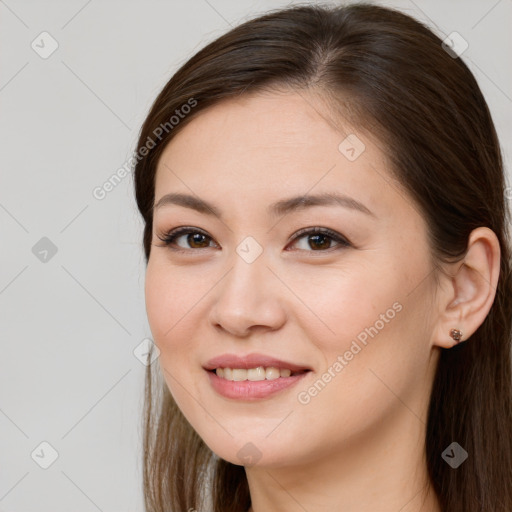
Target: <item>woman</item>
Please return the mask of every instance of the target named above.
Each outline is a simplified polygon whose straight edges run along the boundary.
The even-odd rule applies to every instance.
[[[145,221],[146,309],[159,357],[161,380],[155,385],[148,365],[144,430],[144,490],[147,510],[284,511],[512,511],[511,317],[512,292],[505,183],[500,147],[488,107],[471,72],[456,54],[425,26],[398,11],[366,4],[334,8],[300,6],[270,13],[238,26],[197,53],[175,73],[155,101],[143,125],[138,143],[135,188],[138,207]]]

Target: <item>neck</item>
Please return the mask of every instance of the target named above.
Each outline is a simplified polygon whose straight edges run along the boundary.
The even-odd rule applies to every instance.
[[[317,453],[308,460],[296,465],[264,467],[253,466],[246,469],[252,504],[249,512],[303,512],[308,509],[317,512],[331,512],[338,509],[348,512],[442,512],[428,477],[424,447],[425,422],[399,402],[394,416],[372,427],[372,431],[367,431],[336,446],[331,446],[327,453]]]

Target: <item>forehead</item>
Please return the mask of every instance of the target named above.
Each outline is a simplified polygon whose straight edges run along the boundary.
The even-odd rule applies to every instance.
[[[277,93],[253,94],[224,101],[202,111],[173,138],[165,149],[158,164],[155,186],[155,202],[164,194],[173,191],[193,193],[205,198],[222,195],[233,197],[276,199],[295,194],[338,191],[353,196],[357,199],[386,207],[386,201],[382,199],[384,186],[388,188],[391,181],[385,157],[376,139],[358,132],[347,123],[334,125],[324,103],[306,93]],[[356,149],[356,158],[345,150],[352,145]],[[388,197],[390,205],[396,198]]]
[[[265,154],[276,155],[292,147],[296,150],[302,148],[306,149],[321,146],[325,149],[331,145],[331,153],[337,152],[337,143],[344,132],[329,126],[330,121],[322,104],[312,96],[302,93],[264,93],[247,95],[223,101],[204,110],[171,141],[168,147],[179,146],[181,150],[194,149],[201,154],[206,151],[215,157],[220,150],[225,153],[227,148],[232,155],[238,155],[241,151],[245,152],[265,150]]]

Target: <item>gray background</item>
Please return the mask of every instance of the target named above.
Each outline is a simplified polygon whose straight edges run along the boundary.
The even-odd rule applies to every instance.
[[[45,1],[0,0],[0,89],[2,154],[0,200],[1,251],[0,280],[1,348],[0,371],[0,510],[4,512],[34,511],[47,512],[142,511],[140,427],[144,366],[134,353],[144,339],[151,336],[144,311],[144,263],[141,245],[142,223],[136,210],[131,174],[100,201],[91,193],[126,162],[134,148],[138,131],[152,101],[176,68],[198,49],[239,22],[264,11],[294,2],[276,1],[192,0],[186,2],[90,0]],[[399,8],[430,25],[442,38],[457,30],[470,45],[462,56],[479,81],[488,102],[503,145],[506,167],[510,170],[512,115],[511,33],[512,1],[403,1],[377,2]],[[47,59],[36,52],[50,51],[52,42],[42,31],[47,31],[59,46]],[[41,442],[48,442],[59,455],[46,470],[40,466],[52,462],[52,450]]]

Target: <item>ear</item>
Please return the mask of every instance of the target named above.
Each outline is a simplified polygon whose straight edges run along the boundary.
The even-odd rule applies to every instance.
[[[438,294],[439,316],[433,335],[433,344],[443,348],[450,348],[458,343],[450,335],[451,329],[459,329],[462,333],[461,342],[467,341],[485,320],[494,301],[500,268],[500,249],[499,242],[494,232],[486,227],[479,227],[472,231],[469,238],[467,252],[463,260],[451,265],[446,275],[441,276],[443,292]]]

